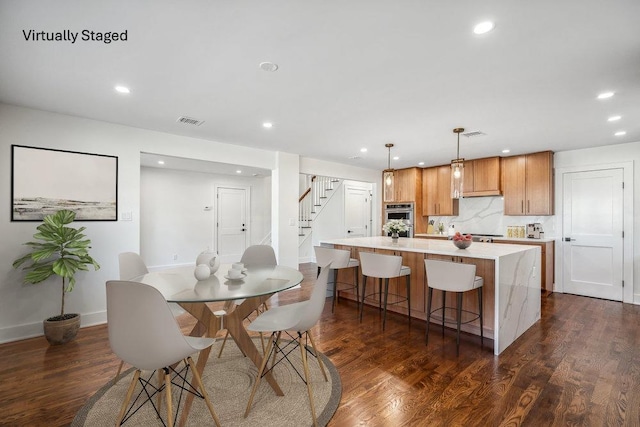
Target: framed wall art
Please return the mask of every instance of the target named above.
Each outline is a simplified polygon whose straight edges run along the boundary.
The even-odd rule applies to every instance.
[[[117,192],[118,158],[113,156],[16,145],[12,145],[11,221],[41,221],[45,215],[64,209],[76,212],[76,221],[117,221]]]

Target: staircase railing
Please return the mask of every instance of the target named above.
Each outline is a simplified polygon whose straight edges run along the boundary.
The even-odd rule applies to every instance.
[[[324,200],[328,198],[328,192],[334,190],[335,183],[340,181],[334,178],[318,176],[313,176],[311,179],[311,184],[299,198],[299,236],[305,236],[305,229],[311,229],[312,218],[313,214],[317,213],[322,206]]]

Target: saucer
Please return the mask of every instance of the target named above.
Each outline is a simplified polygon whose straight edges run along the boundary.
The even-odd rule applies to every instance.
[[[230,277],[227,273],[226,275],[225,273],[224,278],[232,281],[236,281],[244,279],[246,276],[246,274],[242,274],[240,277],[234,278]]]

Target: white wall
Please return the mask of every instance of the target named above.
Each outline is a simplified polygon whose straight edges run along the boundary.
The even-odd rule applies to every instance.
[[[81,313],[83,326],[106,322],[104,282],[118,277],[117,253],[128,251],[140,251],[141,224],[140,157],[141,152],[261,168],[272,170],[271,222],[278,225],[271,228],[274,246],[278,245],[279,260],[288,265],[297,265],[298,246],[297,231],[298,193],[298,179],[301,172],[300,165],[318,165],[327,170],[346,171],[328,175],[350,177],[355,180],[368,181],[371,176],[379,176],[381,172],[298,157],[299,156],[152,131],[4,104],[0,104],[0,228],[0,259],[4,260],[0,265],[0,343],[42,334],[42,321],[60,312],[60,287],[54,279],[38,285],[22,285],[22,273],[11,268],[12,261],[25,252],[22,243],[32,239],[37,222],[10,222],[11,164],[11,145],[15,144],[118,156],[118,213],[131,212],[133,221],[83,222],[78,224],[86,227],[86,234],[92,241],[92,254],[102,267],[99,271],[79,272],[75,290],[66,297],[66,311]],[[269,218],[263,217],[263,223],[267,225]],[[294,218],[294,225],[289,225],[290,218]],[[263,197],[268,198],[269,191],[265,191]]]
[[[159,267],[193,263],[198,253],[206,249],[217,250],[214,234],[216,205],[215,200],[215,185],[250,188],[251,200],[250,208],[251,220],[248,229],[251,239],[250,244],[259,244],[270,232],[271,192],[271,177],[253,178],[156,168],[142,167],[141,172],[141,231],[140,254],[149,267]],[[211,206],[211,210],[205,210],[205,206]],[[177,260],[172,259],[177,254]]]

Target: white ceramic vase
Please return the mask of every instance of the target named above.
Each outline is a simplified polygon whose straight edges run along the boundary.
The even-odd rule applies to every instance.
[[[211,251],[202,251],[198,256],[196,260],[196,266],[203,264],[208,266],[210,270],[210,274],[214,274],[218,269],[220,265],[220,260],[216,253]]]

